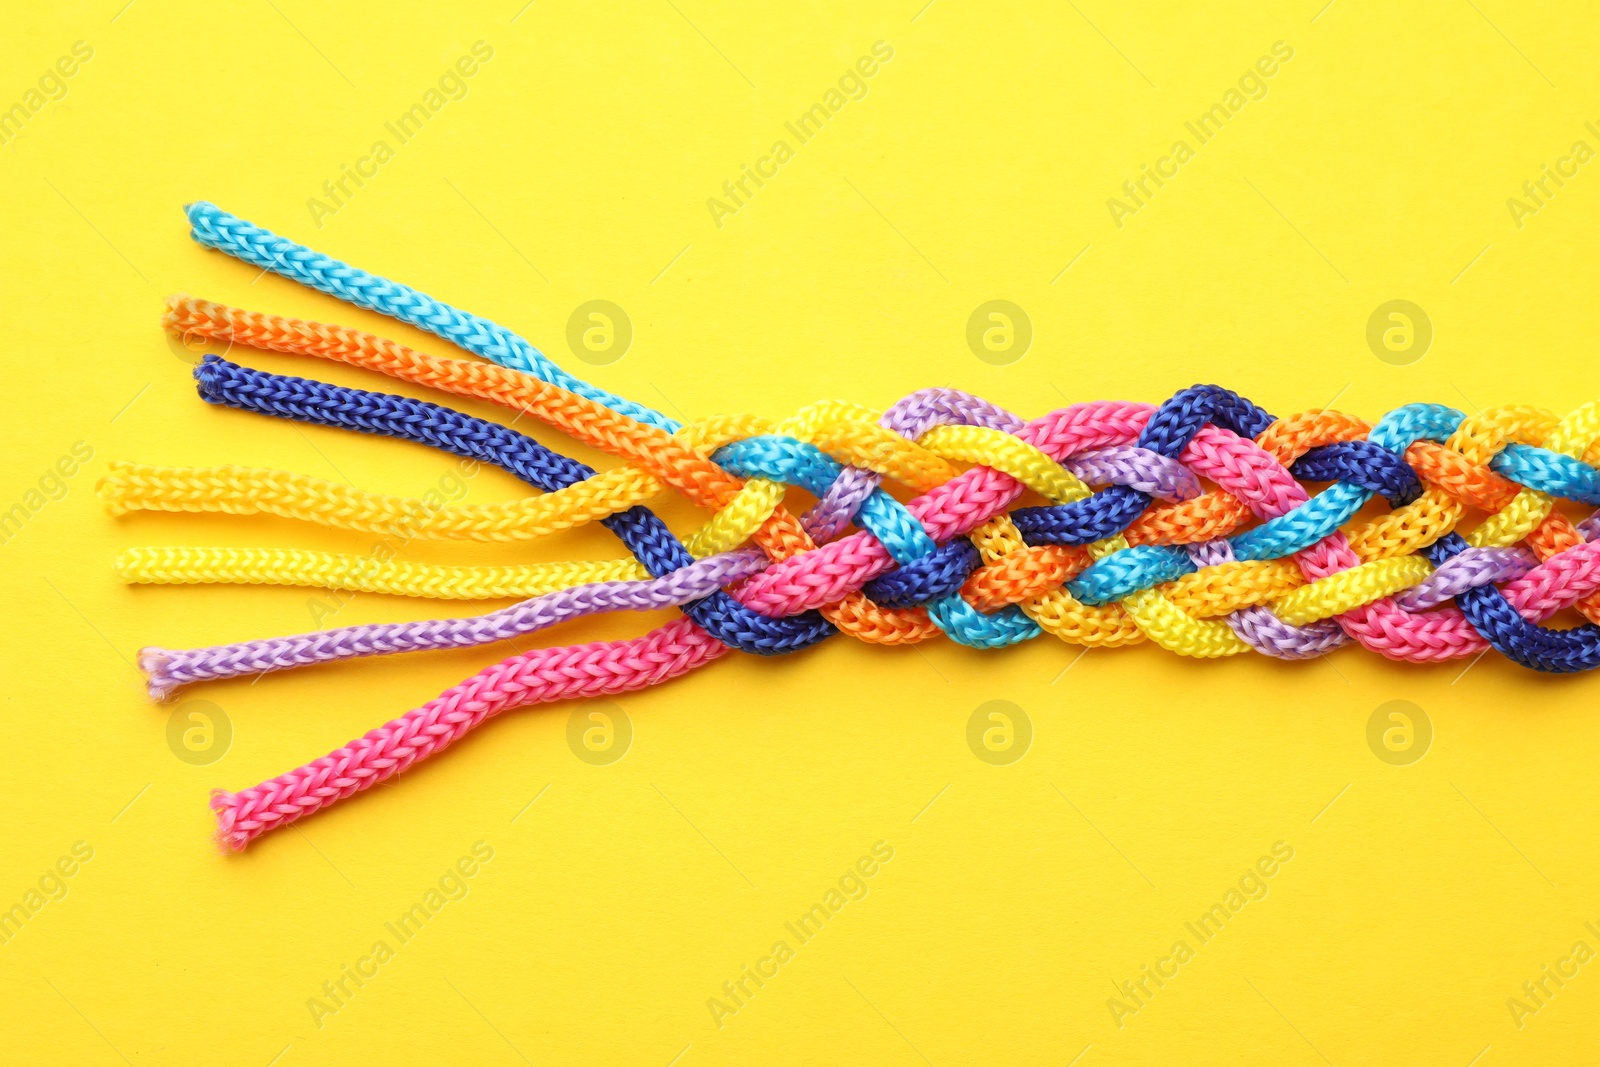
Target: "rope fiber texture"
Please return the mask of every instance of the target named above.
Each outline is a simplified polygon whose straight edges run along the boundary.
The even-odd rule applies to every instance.
[[[385,496],[301,475],[235,466],[184,469],[115,462],[99,489],[112,514],[151,511],[262,514],[399,539],[527,542],[596,521],[617,535],[632,558],[500,566],[447,565],[279,548],[129,548],[115,562],[126,582],[284,584],[457,600],[523,599],[482,616],[363,625],[193,649],[144,648],[139,662],[158,701],[191,684],[358,657],[495,644],[597,612],[680,609],[684,616],[635,639],[531,650],[508,658],[325,757],[244,791],[214,793],[221,842],[232,849],[406,770],[493,715],[516,706],[639,690],[684,674],[729,651],[784,655],[840,633],[871,644],[913,644],[941,635],[974,648],[996,649],[1047,634],[1086,647],[1151,643],[1202,659],[1251,652],[1297,661],[1355,644],[1394,660],[1428,664],[1495,651],[1523,667],[1565,674],[1600,664],[1600,517],[1575,523],[1565,512],[1600,505],[1600,401],[1564,416],[1513,405],[1467,415],[1443,405],[1407,404],[1373,423],[1329,410],[1276,418],[1239,394],[1211,384],[1182,389],[1159,405],[1089,400],[1027,421],[958,389],[921,389],[882,412],[843,402],[812,403],[785,420],[729,415],[687,425],[574,378],[514,332],[199,203],[187,207],[194,239],[259,267],[433,333],[479,359],[439,357],[360,331],[173,296],[163,319],[166,330],[232,353],[237,347],[333,360],[530,417],[620,461],[601,473],[501,424],[428,401],[256,370],[210,354],[194,370],[202,400],[221,407],[404,440],[510,473],[533,491],[507,503],[459,503]],[[672,490],[706,511],[703,524],[681,540],[645,505]],[[1543,624],[1569,607],[1588,621],[1561,629]],[[785,504],[796,489],[816,502],[798,517]]]

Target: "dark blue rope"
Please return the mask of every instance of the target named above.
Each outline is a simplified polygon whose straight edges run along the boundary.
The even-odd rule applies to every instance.
[[[1290,471],[1299,480],[1309,482],[1347,482],[1384,496],[1394,508],[1417,500],[1424,488],[1417,474],[1402,456],[1369,441],[1355,440],[1311,448],[1290,466]]]
[[[595,470],[506,427],[432,403],[245,368],[214,355],[207,355],[194,371],[201,397],[209,402],[268,415],[417,442],[465,458],[491,464],[540,489],[552,492],[594,476]],[[807,647],[836,632],[815,610],[784,619],[766,618],[722,591],[683,606],[683,611],[720,641],[736,649],[761,654],[781,654]],[[602,521],[653,576],[661,577],[693,562],[692,555],[653,512],[639,505]]]
[[[1266,411],[1230,390],[1211,385],[1197,385],[1180,391],[1156,409],[1139,437],[1138,445],[1176,459],[1208,422],[1247,438],[1254,438],[1275,420]],[[1132,524],[1152,501],[1152,496],[1126,486],[1112,486],[1070,504],[1016,509],[1011,516],[1026,543],[1082,545],[1114,536]]]
[[[867,583],[863,588],[866,595],[881,606],[892,608],[921,606],[957,593],[980,562],[978,550],[968,538],[960,537],[938,546],[934,552],[919,557]]]
[[[1600,665],[1600,628],[1589,622],[1568,630],[1553,630],[1528,621],[1510,603],[1499,589],[1492,585],[1473,587],[1454,599],[1474,628],[1496,649],[1513,661],[1536,670],[1565,673],[1588,670]],[[1466,549],[1469,544],[1457,534],[1451,532],[1424,550],[1436,567]]]
[[[299,421],[408,440],[497,467],[547,492],[593,477],[594,470],[504,426],[432,403],[253,370],[209,354],[195,369],[200,395],[209,402]],[[1600,667],[1600,627],[1588,623],[1570,630],[1553,630],[1525,620],[1495,586],[1487,585],[1460,593],[1455,600],[1472,626],[1508,659],[1535,670],[1564,673]],[[1214,386],[1198,386],[1180,392],[1157,410],[1138,439],[1140,445],[1176,459],[1208,422],[1252,439],[1274,420],[1266,412],[1233,392]],[[722,591],[684,606],[684,612],[726,645],[757,654],[781,654],[807,647],[836,632],[815,610],[780,620],[758,614]],[[1136,519],[1152,498],[1126,486],[1111,486],[1073,504],[1019,509],[1012,516],[1029,544],[1083,544],[1115,535]],[[1360,440],[1312,448],[1290,468],[1302,480],[1346,482],[1381,494],[1397,507],[1416,498],[1423,486],[1401,456]],[[928,604],[957,592],[981,559],[967,538],[957,538],[867,584],[867,595],[888,607]],[[663,576],[693,561],[686,548],[650,510],[639,505],[602,521],[654,576]],[[1468,547],[1464,539],[1452,532],[1424,550],[1436,567]]]
[[[1177,459],[1207,421],[1247,438],[1255,438],[1274,421],[1267,412],[1231,391],[1215,386],[1197,386],[1181,391],[1157,409],[1141,435],[1138,444]],[[1028,544],[1087,544],[1116,535],[1126,529],[1151,502],[1152,497],[1127,487],[1112,486],[1073,504],[1018,509],[1011,517]],[[1419,478],[1403,457],[1368,441],[1348,441],[1312,448],[1291,467],[1291,473],[1304,482],[1347,482],[1383,495],[1396,508],[1416,499],[1424,489]]]
[[[1600,627],[1588,623],[1570,630],[1553,630],[1525,620],[1495,586],[1473,588],[1455,598],[1469,623],[1502,654],[1524,666],[1547,672],[1574,672],[1600,667]],[[1175,459],[1208,421],[1243,436],[1254,439],[1274,420],[1263,409],[1227,390],[1213,386],[1197,386],[1179,393],[1156,410],[1138,443]],[[1345,482],[1382,495],[1396,508],[1414,500],[1424,491],[1419,477],[1402,456],[1367,441],[1346,441],[1310,449],[1293,464],[1290,472],[1302,481]],[[1018,509],[1012,517],[1028,544],[1088,544],[1124,530],[1152,499],[1126,487],[1112,486],[1071,505]],[[1570,477],[1560,458],[1518,454],[1515,458],[1531,482],[1548,467]],[[1468,546],[1464,539],[1451,533],[1425,550],[1436,567]]]

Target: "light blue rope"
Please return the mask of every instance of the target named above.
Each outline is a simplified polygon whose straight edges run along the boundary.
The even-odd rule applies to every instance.
[[[1287,558],[1328,536],[1349,521],[1374,494],[1371,490],[1341,481],[1291,510],[1229,540],[1235,560],[1262,560]],[[1099,605],[1114,602],[1134,593],[1193,573],[1198,569],[1182,547],[1141,545],[1119,550],[1087,567],[1066,589],[1084,604]],[[1368,436],[1373,443],[1400,456],[1419,439],[1443,441],[1461,424],[1463,413],[1442,405],[1412,404],[1390,411]],[[1552,483],[1569,481],[1566,468],[1550,463],[1541,465]],[[1536,461],[1524,458],[1524,466],[1533,467]]]
[[[1492,457],[1489,464],[1492,470],[1514,481],[1557,497],[1576,500],[1591,505],[1600,505],[1600,472],[1581,460],[1540,447],[1511,443],[1501,452]]]
[[[365,309],[377,311],[439,336],[467,351],[505,367],[526,372],[645,423],[672,432],[681,427],[679,422],[650,408],[596,387],[568,373],[519,335],[484,318],[457,309],[405,285],[363,271],[277,235],[202,201],[185,206],[194,241]]]
[[[802,487],[820,497],[844,468],[814,445],[788,437],[774,435],[748,438],[725,445],[712,454],[712,460],[736,476],[765,478]],[[990,615],[979,611],[956,593],[927,604],[930,617],[952,640],[978,649],[1003,647],[1038,636],[1042,630],[1014,604]],[[878,538],[899,564],[907,564],[934,551],[936,544],[919,521],[901,503],[881,489],[873,489],[854,517],[858,524]]]

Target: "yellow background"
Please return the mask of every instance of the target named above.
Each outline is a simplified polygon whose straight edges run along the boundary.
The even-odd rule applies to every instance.
[[[110,564],[128,545],[237,544],[365,551],[371,539],[272,519],[105,514],[92,488],[110,460],[272,466],[415,497],[451,462],[425,449],[207,407],[157,322],[171,291],[366,328],[439,352],[449,346],[194,245],[179,206],[198,198],[514,328],[588,380],[690,419],[746,410],[779,417],[822,397],[885,405],[918,386],[958,385],[1031,417],[1071,400],[1159,400],[1198,380],[1227,384],[1280,415],[1330,405],[1371,418],[1407,401],[1572,408],[1600,394],[1593,353],[1600,163],[1590,163],[1519,229],[1505,203],[1600,120],[1595,14],[1580,4],[1356,1],[1163,5],[905,2],[784,5],[683,0],[385,5],[147,0],[7,9],[0,104],[16,102],[79,39],[95,54],[0,152],[8,508],[79,440],[95,458],[2,549],[9,766],[0,780],[0,907],[10,907],[78,840],[95,855],[0,953],[6,1061],[97,1064],[608,1063],[1146,1064],[1184,1062],[1527,1064],[1591,1062],[1600,1012],[1600,964],[1589,964],[1519,1029],[1506,1002],[1600,923],[1595,678],[1540,678],[1499,660],[1403,667],[1354,648],[1314,663],[1185,661],[1149,646],[1084,654],[1046,637],[1006,652],[865,647],[842,638],[776,663],[735,654],[673,685],[619,699],[636,735],[619,763],[591,767],[566,746],[567,705],[506,714],[425,768],[228,857],[211,846],[208,790],[245,787],[316,757],[437,693],[511,647],[360,662],[194,688],[233,724],[232,749],[209,767],[179,761],[131,663],[141,645],[190,646],[311,629],[307,589],[121,586]],[[720,230],[704,203],[881,39],[894,60]],[[1279,840],[1296,851],[1254,901],[1120,1029],[1106,1003]],[[706,1005],[878,840],[895,855],[841,914],[719,1029]],[[1120,230],[1105,205],[1279,40],[1295,52],[1253,100]],[[339,1012],[315,1024],[306,1005],[479,840],[495,858]],[[479,39],[495,57],[319,229],[306,205]],[[1005,367],[979,361],[964,340],[968,314],[993,298],[1024,307],[1036,333],[1026,357]],[[627,309],[635,340],[620,362],[589,367],[566,348],[567,316],[595,297]],[[1031,751],[1009,767],[982,763],[966,745],[967,718],[987,700],[1015,702],[1034,724]],[[1436,337],[1422,360],[1395,367],[1367,348],[1368,315],[1393,298],[1424,307]],[[407,546],[408,558],[446,561],[617,557],[616,542],[597,528],[529,547]],[[1423,708],[1435,737],[1419,763],[1392,767],[1367,747],[1368,717],[1391,699]],[[419,396],[420,392],[349,369],[236,349],[245,364]],[[418,619],[472,607],[359,595],[332,622]],[[639,634],[672,614],[584,621],[535,638],[548,644]],[[490,470],[472,480],[470,501],[508,500],[524,489]],[[685,533],[701,516],[671,500],[662,513]]]

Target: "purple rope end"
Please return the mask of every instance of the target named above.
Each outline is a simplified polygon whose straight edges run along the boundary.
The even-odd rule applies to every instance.
[[[150,645],[139,650],[137,660],[139,669],[145,674],[147,691],[152,700],[157,703],[163,703],[169,700],[171,696],[184,682],[170,670],[173,654],[168,650]]]

